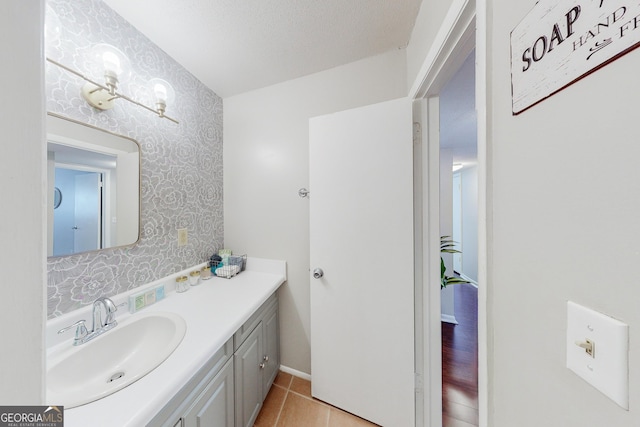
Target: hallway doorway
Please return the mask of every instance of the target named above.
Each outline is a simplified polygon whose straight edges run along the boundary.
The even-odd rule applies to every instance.
[[[484,12],[476,16],[476,2],[463,2],[453,4],[410,91],[410,95],[414,100],[415,201],[416,260],[416,317],[417,379],[425,378],[425,393],[416,395],[423,402],[419,419],[424,420],[424,426],[443,427],[443,312],[441,304],[443,293],[439,287],[441,266],[440,236],[452,234],[452,215],[450,206],[447,213],[441,213],[441,193],[452,199],[452,180],[453,154],[450,149],[448,161],[440,157],[441,105],[440,99],[444,88],[472,53],[476,52],[472,73],[479,83],[474,89],[476,126],[471,132],[475,134],[477,157],[476,170],[477,206],[476,210],[477,242],[471,245],[476,251],[477,279],[476,300],[477,318],[476,329],[477,350],[473,365],[478,374],[471,379],[476,384],[477,404],[469,406],[477,415],[477,426],[487,427],[487,371],[486,286],[486,211],[487,186],[486,121],[486,99],[485,74],[486,53],[483,36],[485,19]],[[464,115],[454,120],[451,128],[455,131],[467,120]],[[449,181],[448,189],[441,191],[441,176]],[[449,224],[447,233],[442,233],[442,219]],[[456,324],[455,302],[451,302],[452,315]],[[459,420],[459,425],[474,425],[463,420]],[[446,262],[453,271],[453,259]],[[469,252],[469,243],[463,252]],[[459,285],[453,285],[450,293]]]
[[[445,274],[463,279],[469,283],[449,285],[441,291],[442,343],[442,393],[443,427],[461,425],[478,426],[478,344],[477,326],[478,226],[477,129],[477,121],[475,101],[475,50],[472,50],[461,65],[439,92],[439,161],[440,177],[439,218],[441,236],[451,236],[458,254],[441,253],[446,269]]]

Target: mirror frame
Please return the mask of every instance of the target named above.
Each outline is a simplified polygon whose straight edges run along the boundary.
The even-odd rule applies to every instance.
[[[52,256],[47,256],[47,259],[56,259],[84,254],[97,252],[134,246],[140,242],[142,230],[142,151],[140,143],[134,139],[124,135],[120,134],[83,122],[53,112],[47,111],[47,122],[49,121],[49,116],[53,118],[60,119],[75,125],[78,125],[116,137],[125,139],[134,143],[138,149],[138,208],[137,221],[138,219],[137,235],[135,241],[123,245],[111,246],[104,248],[62,255]],[[49,215],[49,210],[53,211],[53,195],[52,191],[47,191],[50,193],[47,205],[47,216],[48,220],[47,229],[47,237],[49,234],[49,230],[53,230],[53,214]],[[50,126],[47,124],[45,133],[46,133],[45,143],[48,144],[50,137]],[[47,175],[47,188],[54,188],[54,182],[51,182],[51,177]],[[70,136],[69,139],[74,139]]]

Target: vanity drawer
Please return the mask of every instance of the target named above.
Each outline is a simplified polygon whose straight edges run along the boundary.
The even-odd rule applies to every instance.
[[[278,304],[277,294],[273,293],[251,317],[242,325],[234,335],[233,342],[234,340],[234,345],[233,350],[236,351],[262,320],[266,312],[274,306]]]

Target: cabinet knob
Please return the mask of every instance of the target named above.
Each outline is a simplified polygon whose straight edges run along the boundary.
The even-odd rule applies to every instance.
[[[260,369],[264,369],[266,366],[266,364],[264,363],[260,363],[259,365]]]
[[[265,355],[263,359],[263,360],[266,364],[269,360],[269,356],[267,355]]]

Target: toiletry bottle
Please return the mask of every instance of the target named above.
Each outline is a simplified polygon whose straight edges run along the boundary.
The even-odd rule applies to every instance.
[[[189,277],[189,282],[191,286],[195,286],[199,284],[200,282],[200,271],[198,270],[193,270],[195,271],[191,271]]]
[[[212,277],[212,273],[210,265],[209,266],[209,262],[206,266],[202,267],[201,271],[200,272],[200,276],[201,280],[208,280]]]
[[[187,276],[180,276],[175,279],[176,282],[175,287],[176,292],[183,293],[181,292],[186,292],[189,288],[189,284]]]

